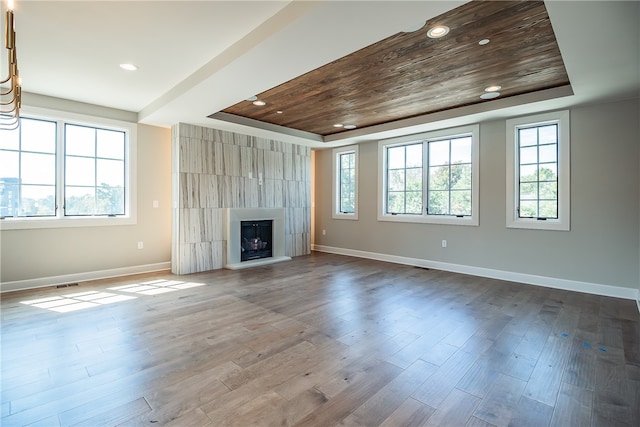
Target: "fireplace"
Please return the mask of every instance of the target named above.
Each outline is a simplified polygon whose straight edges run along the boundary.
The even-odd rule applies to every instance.
[[[241,253],[241,262],[264,258],[268,258],[272,256],[272,246],[273,242],[272,237],[272,220],[256,220],[252,221],[241,221],[240,249]]]
[[[241,269],[284,261],[292,259],[285,255],[285,208],[229,208],[224,210],[224,238],[226,242],[226,249],[224,267],[230,269]]]

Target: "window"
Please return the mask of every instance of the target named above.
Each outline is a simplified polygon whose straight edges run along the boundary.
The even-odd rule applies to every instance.
[[[135,125],[106,119],[99,120],[69,113],[60,118],[55,112],[35,109],[25,109],[24,117],[20,118],[20,127],[11,131],[3,131],[0,146],[0,226],[4,229],[107,225],[135,223],[134,175],[131,165],[135,158]]]
[[[379,183],[379,209],[378,219],[387,221],[424,222],[445,224],[478,225],[478,164],[479,126],[471,126],[385,140],[379,142],[379,159],[381,173]]]
[[[333,174],[334,178],[333,193],[333,218],[340,219],[358,219],[358,200],[357,196],[358,188],[357,172],[358,156],[358,145],[338,148],[333,151]]]
[[[509,120],[507,122],[507,227],[558,230],[569,230],[570,201],[569,196],[569,111],[563,111]]]

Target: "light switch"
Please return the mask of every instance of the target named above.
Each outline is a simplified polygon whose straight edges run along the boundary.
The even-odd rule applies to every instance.
[[[157,208],[159,207],[159,203],[158,200],[153,200],[153,208]]]

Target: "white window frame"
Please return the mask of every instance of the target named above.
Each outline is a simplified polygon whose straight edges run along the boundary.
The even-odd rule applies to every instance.
[[[123,121],[35,107],[23,106],[20,111],[23,117],[57,122],[56,151],[56,202],[58,206],[55,216],[39,217],[6,217],[0,221],[0,230],[32,229],[49,228],[83,227],[131,225],[137,223],[137,124]],[[64,201],[64,123],[81,125],[104,129],[124,131],[126,135],[125,174],[125,215],[119,215],[114,217],[104,216],[65,216],[63,207]]]
[[[568,110],[564,110],[510,119],[506,121],[506,212],[506,228],[512,228],[570,231],[570,114]],[[518,214],[518,188],[519,166],[517,144],[517,133],[519,128],[545,125],[547,124],[558,124],[558,130],[558,218],[541,220],[536,218],[520,218]]]
[[[479,226],[479,149],[480,141],[478,124],[470,125],[387,139],[378,141],[378,209],[377,220],[382,221],[454,225]],[[428,193],[425,174],[428,174],[428,141],[439,140],[446,138],[453,138],[470,135],[472,139],[472,212],[470,216],[459,217],[454,215],[428,215],[424,205],[427,201]],[[423,142],[423,206],[421,215],[413,214],[386,214],[386,195],[387,181],[386,166],[387,162],[386,157],[387,147],[405,145],[419,142]]]
[[[332,218],[337,219],[358,220],[358,176],[359,172],[358,168],[359,158],[359,149],[358,145],[351,145],[333,149],[332,153],[333,159],[333,163],[332,174],[333,178],[332,195]],[[341,155],[353,153],[355,158],[354,160],[355,166],[355,179],[354,212],[350,213],[340,212],[340,165],[339,160]]]

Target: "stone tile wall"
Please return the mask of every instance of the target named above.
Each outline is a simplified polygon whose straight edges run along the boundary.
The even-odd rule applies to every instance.
[[[226,244],[223,240],[223,209],[228,208],[285,208],[285,255],[293,257],[310,253],[311,184],[310,167],[311,152],[309,147],[192,125],[179,124],[172,127],[173,173],[173,201],[172,271],[176,274],[185,274],[223,268]]]

